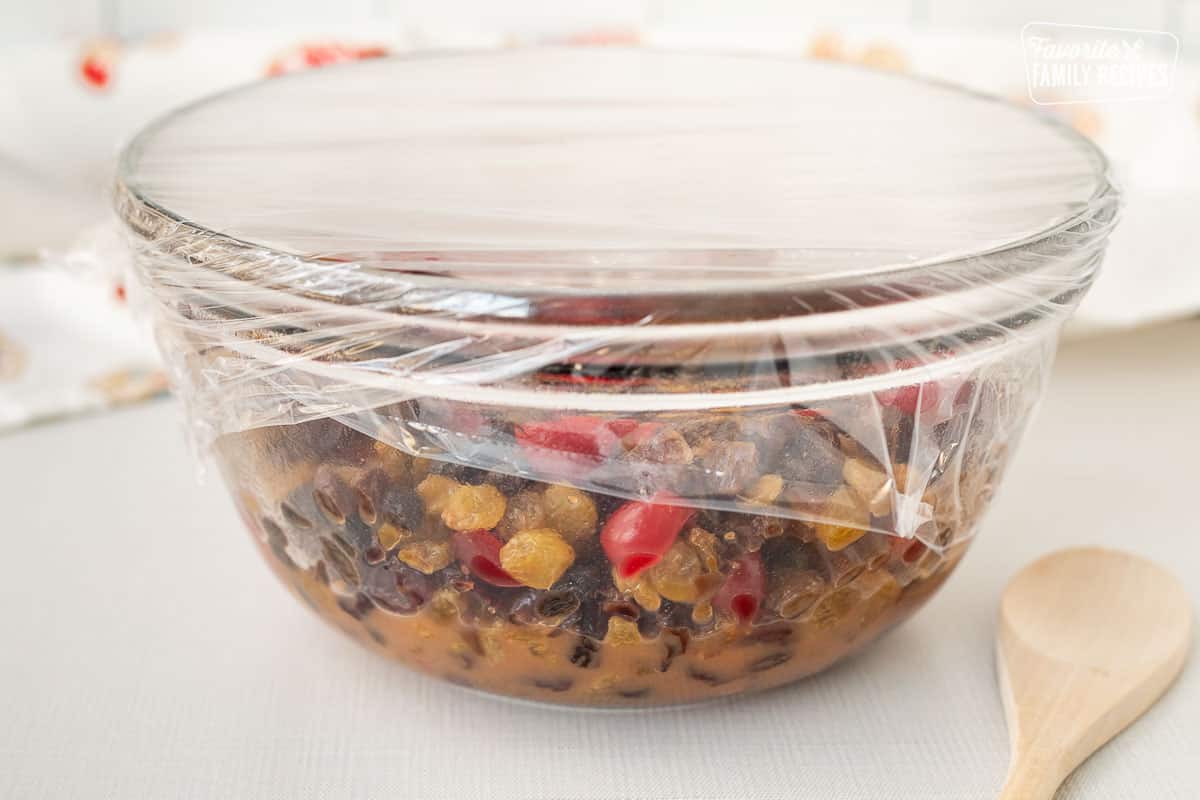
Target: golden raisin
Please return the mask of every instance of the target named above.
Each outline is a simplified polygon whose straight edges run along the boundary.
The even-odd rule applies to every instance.
[[[607,632],[604,640],[606,644],[619,646],[637,644],[641,637],[635,622],[619,615],[615,615],[609,618]]]
[[[886,515],[891,509],[892,494],[894,487],[891,479],[887,474],[861,459],[849,458],[843,463],[843,480],[868,506],[872,512],[880,516]]]
[[[504,538],[508,538],[523,530],[536,529],[550,526],[547,521],[547,517],[541,494],[533,491],[522,491],[509,499],[504,516],[498,526],[496,532]]]
[[[848,489],[844,487],[835,492],[829,499],[822,510],[822,515],[826,521],[814,523],[813,528],[816,537],[831,551],[838,551],[848,546],[866,534],[870,519],[868,510],[863,507],[857,497]]]
[[[829,629],[845,618],[858,601],[858,592],[853,588],[848,586],[835,590],[824,597],[812,608],[811,619],[818,629]]]
[[[598,515],[595,502],[585,493],[569,486],[552,485],[545,490],[542,500],[548,526],[558,531],[570,542],[577,543],[593,535],[596,529]]]
[[[714,609],[711,602],[703,601],[694,606],[692,614],[692,619],[695,624],[705,624],[712,620],[714,615]]]
[[[380,441],[375,441],[373,447],[380,466],[387,475],[393,479],[399,481],[406,480],[410,472],[410,457],[405,453]]]
[[[488,484],[480,485],[460,485],[451,491],[441,511],[442,521],[451,529],[459,531],[489,530],[495,527],[503,517],[506,509],[506,498],[495,486]]]
[[[650,611],[657,611],[661,606],[661,597],[650,581],[646,571],[631,578],[626,579],[619,576],[618,571],[615,567],[612,571],[612,579],[618,591],[631,597],[639,606]]]
[[[557,531],[543,528],[519,532],[507,541],[500,550],[500,566],[516,580],[530,587],[541,589],[549,589],[573,563],[575,556],[574,550]]]
[[[422,480],[417,486],[416,491],[423,501],[426,513],[430,515],[440,515],[446,506],[452,492],[461,486],[457,481],[441,475],[430,475]]]
[[[719,568],[720,561],[717,551],[718,542],[716,536],[707,530],[694,526],[687,534],[687,540],[697,551],[706,570],[710,572],[716,572]]]
[[[749,503],[757,505],[768,505],[774,503],[779,496],[783,488],[783,478],[777,474],[765,474],[756,481],[745,494],[744,500]]]
[[[702,589],[700,579],[704,572],[703,566],[696,550],[685,542],[677,540],[664,555],[661,561],[649,570],[649,576],[656,590],[664,597],[675,602],[694,603],[700,598]]]
[[[406,529],[398,528],[390,523],[384,523],[378,528],[377,536],[380,547],[387,551],[389,551],[396,547],[402,540],[411,538],[412,532]]]
[[[400,549],[397,553],[398,559],[409,566],[426,574],[431,574],[447,567],[453,559],[449,542],[445,541],[427,541],[414,542]]]

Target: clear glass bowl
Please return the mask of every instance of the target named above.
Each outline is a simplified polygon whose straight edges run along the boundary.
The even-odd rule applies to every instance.
[[[199,443],[211,448],[262,555],[299,599],[366,646],[459,684],[519,697],[604,707],[677,703],[779,685],[825,668],[912,613],[938,588],[962,556],[1040,394],[1060,327],[1094,277],[1118,204],[1103,157],[1083,138],[1027,111],[948,87],[854,68],[777,58],[554,49],[377,61],[260,83],[183,109],[149,127],[125,152],[116,194],[163,347]]]

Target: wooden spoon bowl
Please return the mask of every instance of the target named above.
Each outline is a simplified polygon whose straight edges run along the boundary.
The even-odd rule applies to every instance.
[[[1182,586],[1166,571],[1139,557],[1111,550],[1088,548],[1062,551],[1043,558],[1022,570],[1008,585],[1001,602],[997,647],[998,671],[1010,731],[1012,760],[1001,800],[1051,798],[1059,785],[1082,761],[1136,719],[1161,696],[1181,670],[1190,647],[1192,605]]]

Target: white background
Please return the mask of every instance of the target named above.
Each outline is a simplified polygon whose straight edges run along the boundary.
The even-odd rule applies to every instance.
[[[785,31],[790,21],[799,26],[860,22],[1010,29],[1015,32],[1029,20],[1173,30],[1189,42],[1200,42],[1200,0],[987,0],[850,0],[834,3],[811,0],[572,0],[566,3],[543,0],[311,0],[0,0],[0,43],[60,36],[136,36],[186,27],[255,28],[376,23],[385,28],[410,25],[524,33],[559,32],[592,26],[644,26],[719,31],[742,30]]]

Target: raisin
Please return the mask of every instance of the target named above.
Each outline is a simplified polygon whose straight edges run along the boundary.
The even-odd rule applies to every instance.
[[[690,631],[685,628],[668,628],[663,635],[663,644],[666,652],[659,666],[659,672],[667,672],[677,657],[686,653],[690,638]]]
[[[545,593],[535,604],[535,612],[542,618],[557,618],[569,615],[578,609],[580,605],[580,598],[572,592],[558,592]]]
[[[374,609],[374,605],[368,596],[361,593],[356,593],[353,598],[338,598],[337,605],[348,615],[357,620],[363,619],[370,611]]]
[[[791,659],[791,654],[786,652],[778,652],[763,657],[751,663],[748,668],[748,671],[754,673],[763,672],[772,669],[785,663]]]
[[[574,548],[556,531],[551,529],[523,530],[514,535],[500,549],[499,555],[501,567],[515,579],[528,586],[540,589],[549,589],[566,571],[575,560]]]
[[[535,678],[532,682],[535,687],[556,693],[565,692],[572,688],[574,681],[569,678]]]
[[[313,500],[319,510],[332,522],[338,525],[344,524],[350,505],[347,497],[348,488],[338,475],[327,466],[323,465],[316,470],[312,481],[313,493]]]
[[[500,491],[490,484],[480,485],[460,485],[453,489],[445,500],[441,513],[442,522],[454,531],[492,530],[504,516],[506,505],[506,498]]]
[[[575,666],[581,668],[590,668],[594,665],[598,658],[598,646],[593,640],[586,638],[581,638],[572,653],[569,660]]]
[[[359,573],[353,562],[346,554],[343,547],[328,538],[322,537],[320,541],[321,549],[325,559],[324,563],[328,563],[341,579],[350,584],[357,584],[360,579]]]
[[[291,504],[284,502],[280,507],[281,514],[287,524],[294,528],[305,530],[312,528],[312,521],[307,518],[294,508]]]
[[[743,643],[753,643],[776,644],[786,641],[792,637],[794,633],[793,627],[786,623],[778,623],[771,625],[763,626],[755,629],[744,638]]]
[[[598,516],[596,505],[587,494],[571,487],[554,485],[547,488],[543,494],[541,506],[545,515],[545,526],[556,530],[569,542],[576,545],[592,536],[596,531]]]
[[[694,666],[689,666],[687,670],[688,677],[692,679],[715,687],[725,684],[729,681],[710,672],[702,670]]]

